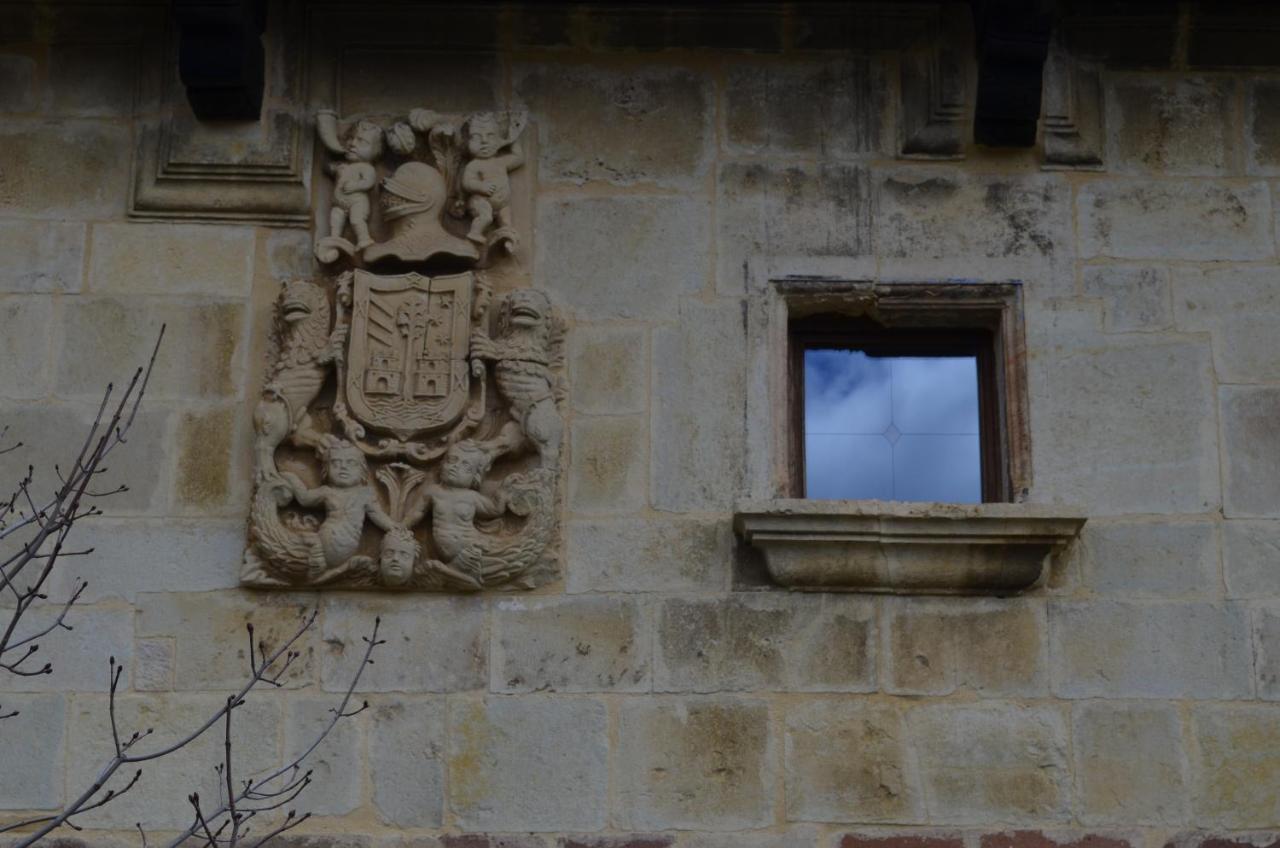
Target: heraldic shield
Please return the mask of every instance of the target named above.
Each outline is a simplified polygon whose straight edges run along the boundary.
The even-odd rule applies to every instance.
[[[430,278],[414,273],[391,276],[376,275],[357,268],[354,272],[349,343],[345,365],[344,393],[348,409],[362,424],[393,433],[402,440],[414,435],[449,428],[465,414],[470,396],[470,365],[468,358],[472,321],[474,276],[470,273]]]

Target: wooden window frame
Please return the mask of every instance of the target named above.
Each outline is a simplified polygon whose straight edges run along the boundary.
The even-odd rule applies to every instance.
[[[978,360],[982,496],[983,502],[1015,502],[1024,500],[1031,484],[1029,432],[1026,408],[1025,346],[1022,325],[1021,285],[1014,283],[921,283],[879,284],[790,279],[774,282],[787,310],[787,340],[784,368],[786,391],[785,436],[782,440],[788,458],[784,490],[789,497],[804,497],[804,350],[819,347],[863,350],[873,354],[910,356],[975,355]]]

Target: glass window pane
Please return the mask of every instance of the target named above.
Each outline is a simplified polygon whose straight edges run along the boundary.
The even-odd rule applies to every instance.
[[[891,421],[891,367],[888,361],[869,357],[862,351],[819,349],[806,351],[804,364],[805,434],[881,434]]]
[[[893,447],[894,487],[894,499],[909,501],[925,500],[958,503],[980,503],[982,496],[979,436],[975,435],[903,435]]]
[[[890,359],[892,375],[893,422],[902,433],[923,434],[935,433],[978,434],[977,357],[895,357]]]
[[[806,437],[806,495],[818,499],[892,499],[893,493],[892,447],[883,435],[812,435]]]

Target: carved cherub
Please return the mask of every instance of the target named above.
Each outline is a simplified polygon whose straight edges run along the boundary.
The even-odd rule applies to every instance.
[[[409,530],[396,525],[386,532],[381,542],[378,566],[378,573],[382,585],[390,587],[401,587],[407,585],[413,577],[416,562],[420,554],[420,545]]]
[[[524,123],[518,120],[510,121],[508,132],[504,134],[497,115],[484,111],[471,116],[463,126],[469,158],[462,170],[460,180],[461,188],[466,197],[466,209],[474,217],[467,237],[474,242],[486,244],[488,227],[496,221],[499,233],[512,230],[509,206],[511,193],[509,173],[523,165],[525,158],[518,138]]]
[[[369,481],[369,471],[364,455],[357,446],[344,440],[333,438],[319,450],[327,485],[309,489],[302,480],[290,472],[281,472],[280,478],[290,491],[294,500],[304,507],[322,506],[326,516],[315,533],[303,535],[300,539],[310,548],[308,557],[312,579],[320,579],[326,570],[342,566],[356,554],[366,518],[384,531],[391,531],[396,525],[383,510]]]
[[[348,132],[345,142],[338,139],[337,132],[337,115],[326,110],[316,114],[317,134],[331,152],[343,156],[345,161],[329,162],[328,169],[334,176],[333,205],[330,214],[330,238],[342,238],[348,221],[356,237],[356,251],[362,250],[374,243],[369,231],[370,200],[369,193],[377,183],[378,177],[374,163],[381,157],[383,150],[383,130],[377,125],[365,120],[358,121]]]

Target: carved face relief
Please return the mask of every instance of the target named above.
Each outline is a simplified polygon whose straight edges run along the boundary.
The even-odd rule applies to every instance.
[[[391,587],[400,587],[406,585],[413,576],[415,562],[418,555],[418,546],[411,536],[395,533],[388,533],[384,538],[379,559],[379,576],[383,585]]]
[[[503,142],[497,122],[491,115],[479,115],[471,119],[468,124],[468,145],[469,151],[473,157],[486,159],[491,158],[497,154]]]

